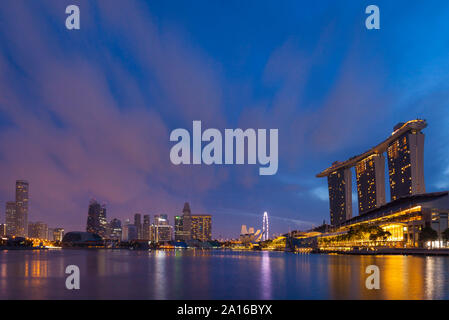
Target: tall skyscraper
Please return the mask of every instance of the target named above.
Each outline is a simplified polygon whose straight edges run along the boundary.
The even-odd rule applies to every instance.
[[[100,205],[96,200],[92,199],[89,204],[87,224],[86,231],[91,233],[95,233],[104,238],[106,237],[107,226],[106,213],[106,209],[105,205]]]
[[[413,129],[406,132],[390,143],[387,150],[391,200],[395,200],[404,196],[415,194],[425,193],[424,170],[424,135],[420,130]],[[405,125],[402,122],[394,127],[394,133]]]
[[[184,241],[185,239],[183,232],[183,217],[179,215],[174,217],[174,233],[175,241]]]
[[[137,237],[138,239],[142,239],[142,228],[141,215],[140,213],[136,213],[134,216],[134,224],[136,227],[137,233]]]
[[[175,216],[175,240],[178,241],[186,241],[192,239],[191,234],[191,213],[190,206],[188,202],[187,201],[184,205],[181,216]]]
[[[191,218],[191,239],[194,239],[204,241],[210,241],[211,239],[212,224],[211,221],[211,215],[192,215]]]
[[[150,219],[150,215],[144,215],[143,218],[142,235],[143,239],[146,240],[150,240],[150,226],[151,228]]]
[[[121,240],[122,236],[122,225],[120,220],[115,218],[111,220],[109,224],[109,228],[110,232],[109,237],[111,240]]]
[[[328,175],[329,204],[330,208],[330,219],[332,225],[336,225],[345,221],[352,217],[352,181],[351,172],[350,168],[342,168],[337,170],[336,170]]]
[[[156,215],[154,216],[155,224],[158,225],[169,225],[168,215],[166,214],[159,214],[161,215]]]
[[[168,217],[165,213],[160,215],[155,215],[154,220],[154,222],[150,229],[150,239],[155,242],[164,242],[171,241],[172,239],[172,233],[173,227],[169,225],[169,222]]]
[[[358,196],[359,214],[363,214],[365,212],[380,206],[386,203],[385,192],[385,159],[383,154],[373,154],[368,157],[363,159],[356,164],[356,172]]]
[[[28,217],[29,187],[29,183],[24,180],[17,180],[16,183],[16,235],[19,236],[26,237],[28,234]]]
[[[6,234],[10,236],[15,236],[17,235],[16,228],[17,221],[16,216],[16,202],[14,201],[9,201],[7,202],[6,203],[5,220],[6,226]]]
[[[262,235],[262,241],[265,241],[269,239],[269,226],[268,213],[266,212],[264,212],[263,218]]]

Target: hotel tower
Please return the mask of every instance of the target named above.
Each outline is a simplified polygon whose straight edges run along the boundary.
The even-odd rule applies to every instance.
[[[426,121],[418,119],[399,124],[395,126],[391,135],[381,143],[362,154],[353,157],[343,162],[336,161],[328,168],[317,175],[317,177],[328,177],[330,216],[331,225],[339,225],[352,217],[352,188],[351,169],[355,167],[357,186],[359,216],[386,204],[385,183],[385,152],[387,156],[391,201],[407,196],[425,193],[425,188],[423,167],[424,157],[423,153],[424,147],[424,134],[420,131],[427,126]]]

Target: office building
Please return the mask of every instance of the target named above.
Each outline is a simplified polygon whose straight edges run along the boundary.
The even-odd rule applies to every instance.
[[[16,224],[15,229],[17,237],[18,236],[26,237],[28,234],[28,213],[29,207],[28,209],[29,201],[29,183],[24,180],[17,180],[16,183]]]
[[[42,222],[30,222],[28,226],[28,236],[31,238],[48,240],[48,225]]]
[[[183,207],[182,214],[181,216],[175,216],[175,240],[178,241],[187,241],[191,239],[192,239],[191,234],[191,213],[190,206],[188,202],[186,202]]]
[[[191,218],[191,239],[194,239],[202,241],[210,241],[211,239],[212,224],[211,221],[211,215],[192,215]]]
[[[110,229],[109,235],[109,239],[118,241],[122,239],[122,225],[120,220],[115,218],[111,220],[109,224],[109,231]]]
[[[124,225],[122,228],[122,241],[130,241],[137,240],[138,236],[137,231],[137,229],[135,225],[130,223],[129,219],[128,218]]]
[[[150,240],[150,229],[151,225],[150,220],[150,215],[144,215],[143,217],[142,234],[142,238],[145,240]]]
[[[142,239],[142,226],[141,215],[140,213],[136,213],[134,216],[134,224],[136,227],[137,233],[137,237],[138,239]]]
[[[6,234],[10,236],[15,236],[17,235],[16,228],[17,221],[16,216],[16,202],[14,201],[9,201],[7,202],[6,203],[5,220],[6,226]]]
[[[107,235],[106,205],[100,205],[96,200],[92,199],[89,204],[87,224],[86,231],[92,233],[98,234],[100,237],[105,238]]]

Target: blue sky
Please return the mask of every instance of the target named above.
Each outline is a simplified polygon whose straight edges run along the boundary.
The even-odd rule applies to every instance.
[[[394,124],[418,117],[426,119],[425,174],[427,191],[449,190],[449,118],[448,114],[449,92],[449,3],[445,1],[320,1],[315,4],[309,1],[90,1],[34,1],[4,0],[0,9],[0,202],[14,199],[14,180],[29,179],[31,187],[30,221],[44,220],[52,227],[63,226],[68,230],[84,230],[89,198],[94,197],[108,205],[108,218],[131,218],[136,211],[145,214],[167,213],[170,217],[181,212],[184,201],[189,201],[193,212],[213,214],[213,236],[237,236],[242,224],[261,228],[263,211],[269,211],[272,231],[277,233],[295,229],[305,229],[329,219],[326,180],[315,178],[316,174],[336,160],[344,160],[368,149],[390,134]],[[169,133],[178,127],[190,129],[194,120],[201,120],[204,127],[225,128],[279,128],[279,170],[275,176],[258,176],[258,166],[173,166],[169,159]],[[78,4],[81,11],[81,30],[69,31],[65,28],[65,7],[70,4]],[[380,7],[381,30],[366,30],[365,7],[374,3]]]

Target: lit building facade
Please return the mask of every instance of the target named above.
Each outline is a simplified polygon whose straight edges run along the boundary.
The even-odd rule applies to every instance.
[[[96,200],[91,200],[89,204],[87,224],[86,231],[92,233],[98,234],[100,237],[104,238],[107,236],[107,232],[108,226],[106,218],[106,205],[100,205]]]
[[[62,240],[64,236],[65,232],[64,228],[54,228],[53,231],[53,240],[56,241],[62,241]]]
[[[15,231],[17,236],[28,237],[28,221],[29,199],[29,183],[24,180],[17,180],[16,183],[16,229]]]
[[[341,223],[352,217],[352,178],[350,169],[344,168],[337,170],[328,175],[329,204],[330,206],[330,216],[331,224],[334,225]]]
[[[7,202],[6,203],[5,217],[6,229],[6,234],[10,236],[13,236],[17,235],[16,228],[17,221],[16,216],[16,202],[14,201],[9,201]]]
[[[30,222],[28,226],[28,236],[31,238],[41,239],[48,240],[48,225],[42,222]]]
[[[192,225],[192,219],[190,206],[188,202],[187,201],[184,205],[181,216],[176,216],[175,219],[175,240],[178,241],[187,241],[192,239],[191,227]]]
[[[212,237],[211,238],[212,226],[212,219],[211,215],[192,215],[191,218],[191,239],[199,240],[204,242],[205,241],[210,241]]]
[[[144,240],[150,240],[150,229],[151,225],[150,220],[150,215],[144,215],[143,218],[142,232],[142,236]]]
[[[332,246],[341,248],[345,246],[351,248],[355,246],[374,246],[398,248],[410,248],[427,246],[420,239],[420,232],[425,227],[431,227],[436,231],[438,236],[435,242],[441,244],[446,242],[443,239],[443,232],[449,228],[448,220],[449,206],[449,191],[439,192],[405,196],[392,201],[372,210],[365,214],[354,217],[340,225],[333,228],[333,230],[318,237],[320,245],[332,249]],[[362,236],[351,239],[344,237],[351,229],[355,230],[362,226],[366,226],[370,227],[377,226],[389,233],[387,237],[374,240],[367,237]]]
[[[122,224],[120,220],[115,218],[111,220],[109,224],[109,239],[118,241],[121,240],[122,236]]]
[[[385,204],[386,201],[385,196],[385,157],[381,154],[374,154],[360,161],[356,165],[356,172],[357,184],[358,198],[359,214],[362,214],[370,210]]]
[[[417,130],[412,130],[403,134],[392,142],[390,144],[387,151],[391,200],[395,200],[401,197],[409,195],[425,193],[424,169],[424,134]],[[403,124],[399,124],[394,129],[396,132]]]
[[[352,214],[349,208],[352,204],[351,169],[355,167],[357,187],[359,214],[364,214],[382,206],[386,203],[385,186],[385,152],[388,157],[388,170],[390,186],[391,200],[393,201],[401,197],[409,195],[424,194],[425,190],[423,167],[424,136],[421,131],[428,125],[425,120],[417,119],[396,125],[391,136],[362,154],[354,156],[343,162],[336,161],[330,167],[319,173],[317,177],[328,177],[331,226],[337,226],[351,218]]]
[[[7,234],[6,228],[6,224],[0,224],[0,235],[1,237],[5,237]]]
[[[122,241],[128,242],[127,241],[137,240],[138,235],[137,233],[137,229],[135,225],[130,223],[128,219],[127,221],[123,227],[122,228]]]

